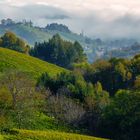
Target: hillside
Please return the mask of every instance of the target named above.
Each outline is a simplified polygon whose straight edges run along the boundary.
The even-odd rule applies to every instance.
[[[8,69],[14,69],[19,70],[30,73],[34,78],[36,78],[43,73],[46,72],[51,75],[52,75],[52,76],[57,74],[63,71],[67,71],[66,70],[62,68],[52,64],[45,62],[33,57],[20,53],[7,49],[4,48],[0,48],[0,72],[2,72]]]
[[[31,26],[23,24],[15,23],[17,24],[12,24],[4,25],[0,24],[0,33],[1,35],[5,33],[7,30],[11,31],[15,33],[19,36],[24,39],[32,45],[34,45],[35,42],[43,42],[44,40],[47,41],[54,35],[57,33],[59,33],[63,39],[74,42],[76,40],[82,43],[83,45],[86,44],[85,39],[87,39],[83,36],[78,34],[76,34],[72,32],[66,32],[54,29],[53,31],[51,28],[51,30],[47,28],[43,28]]]
[[[105,139],[94,137],[87,136],[76,134],[68,133],[53,131],[33,131],[23,130],[19,130],[18,133],[18,135],[6,135],[4,136],[0,135],[0,140],[5,140],[3,139],[10,140],[18,140],[20,139],[27,140],[25,139],[36,140],[34,139],[39,140],[105,140]]]
[[[107,56],[108,58],[108,52],[113,51],[115,50],[120,51],[120,49],[126,48],[131,46],[136,43],[134,42],[138,42],[140,41],[129,38],[131,39],[121,39],[101,40],[100,38],[96,38],[92,39],[84,35],[84,33],[78,34],[71,31],[67,26],[55,23],[49,24],[51,25],[46,25],[46,27],[37,27],[33,26],[33,22],[32,25],[30,22],[22,23],[24,22],[19,22],[15,23],[14,20],[12,23],[4,24],[0,24],[0,35],[3,35],[6,31],[10,31],[22,38],[32,46],[34,46],[35,42],[41,42],[48,41],[53,35],[58,34],[65,40],[70,41],[72,42],[77,41],[81,44],[86,54],[87,54],[88,60],[91,63],[97,60],[98,59],[103,58]],[[135,51],[132,55],[127,55],[126,53],[125,58],[130,57],[137,54]],[[114,55],[111,56],[115,57]]]
[[[34,45],[34,44],[36,41],[39,42],[37,41],[41,42],[45,40],[47,40],[52,37],[52,34],[50,33],[46,33],[41,31],[40,29],[32,27],[26,25],[18,24],[12,24],[14,25],[10,25],[4,26],[5,25],[0,25],[0,33],[1,35],[5,33],[7,30],[10,31],[11,31],[18,35],[18,36],[22,38],[32,45]]]
[[[32,46],[36,43],[34,42],[41,42],[48,41],[53,35],[58,34],[65,40],[70,41],[72,42],[77,41],[82,45],[84,50],[88,55],[89,57],[88,56],[89,61],[93,61],[93,57],[95,56],[95,51],[92,51],[92,50],[97,43],[98,45],[98,41],[94,40],[91,39],[87,37],[83,34],[82,33],[80,34],[75,33],[68,29],[66,28],[68,28],[67,26],[63,25],[64,27],[63,31],[60,27],[60,29],[58,29],[55,27],[51,28],[53,27],[49,25],[48,26],[43,28],[39,27],[37,27],[22,23],[12,23],[10,24],[0,24],[0,35],[3,35],[6,31],[10,31],[14,33],[20,37],[21,38],[22,38]],[[66,29],[69,31],[65,31]]]

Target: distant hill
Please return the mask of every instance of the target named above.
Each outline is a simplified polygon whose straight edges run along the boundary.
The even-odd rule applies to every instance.
[[[22,38],[28,43],[32,46],[34,46],[35,42],[42,42],[47,41],[51,38],[56,34],[58,34],[65,40],[70,41],[72,42],[77,41],[81,44],[83,48],[85,53],[87,54],[88,60],[91,63],[101,58],[109,58],[107,57],[106,56],[106,52],[107,53],[113,50],[119,51],[121,49],[119,48],[129,47],[136,43],[137,41],[138,40],[130,39],[122,39],[106,40],[102,40],[99,38],[92,39],[84,35],[84,33],[79,34],[75,33],[74,33],[65,25],[54,23],[46,25],[46,27],[37,27],[32,25],[34,24],[30,21],[27,21],[25,20],[21,22],[14,22],[13,20],[9,19],[5,20],[2,20],[0,26],[0,35],[2,35],[7,31],[11,31],[15,33],[17,35]],[[125,57],[129,57],[131,56],[126,54]],[[135,52],[134,55],[136,54]]]
[[[3,35],[5,32],[10,31],[14,33],[25,40],[28,43],[32,46],[36,43],[34,42],[41,42],[48,41],[53,35],[58,34],[65,40],[73,42],[77,41],[82,45],[85,52],[86,53],[88,54],[92,52],[92,49],[95,45],[96,40],[93,40],[85,36],[84,33],[78,34],[74,33],[65,25],[54,23],[47,25],[44,28],[38,27],[33,26],[33,24],[31,21],[27,22],[28,21],[19,22],[15,22],[10,19],[6,19],[8,20],[2,20],[0,26],[0,35]],[[89,61],[92,61],[93,58],[89,55]],[[94,55],[93,53],[92,57]]]
[[[61,72],[66,71],[68,71],[64,69],[55,65],[45,62],[33,57],[29,56],[25,54],[19,53],[18,52],[3,48],[0,47],[0,72],[4,72],[5,70],[14,69],[29,73],[30,74],[35,78],[38,78],[42,73],[46,72],[52,76],[53,76]]]
[[[19,36],[24,39],[32,45],[37,41],[38,42],[48,41],[51,37],[57,33],[61,35],[62,38],[69,41],[73,41],[73,42],[77,40],[78,41],[83,44],[85,43],[86,45],[85,39],[86,41],[86,37],[83,36],[85,35],[79,34],[81,35],[72,32],[69,28],[65,25],[54,23],[47,25],[44,28],[38,27],[33,26],[31,21],[29,22],[25,21],[23,22],[19,22],[15,23],[14,21],[6,21],[4,22],[5,23],[1,22],[0,27],[0,34],[4,34],[7,30],[9,30],[15,33]]]

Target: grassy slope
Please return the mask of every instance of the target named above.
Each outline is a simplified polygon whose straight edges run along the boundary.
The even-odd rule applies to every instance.
[[[3,48],[0,47],[0,72],[2,72],[6,70],[7,69],[14,69],[30,73],[34,78],[36,78],[42,74],[42,73],[47,72],[52,76],[53,76],[63,71],[68,71],[64,69],[55,65],[45,62],[33,57],[23,54],[7,49]]]
[[[1,136],[3,135],[0,136],[0,140],[22,140],[20,139],[25,140],[106,140],[104,139],[95,137],[87,136],[76,134],[62,132],[52,131],[39,131],[23,130],[18,130],[18,134],[16,135],[5,135]]]

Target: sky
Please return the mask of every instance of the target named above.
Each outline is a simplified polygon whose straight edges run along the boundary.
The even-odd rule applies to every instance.
[[[68,26],[74,32],[80,33],[83,29],[85,35],[95,38],[99,37],[102,38],[140,38],[140,4],[140,0],[0,0],[0,19],[5,18],[12,18],[18,21],[23,19],[32,20],[37,25],[42,26],[46,26],[47,24],[55,22],[64,24]]]

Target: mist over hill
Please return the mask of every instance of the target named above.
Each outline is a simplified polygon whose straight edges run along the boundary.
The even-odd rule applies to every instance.
[[[5,18],[9,17],[15,20],[30,19],[37,25],[41,26],[45,26],[47,22],[48,23],[59,23],[68,25],[72,30],[72,31],[80,33],[82,29],[85,31],[86,35],[90,36],[91,37],[111,38],[113,39],[118,38],[136,38],[140,39],[139,37],[140,31],[140,27],[139,23],[140,19],[140,14],[139,10],[140,2],[137,0],[111,0],[113,1],[107,0],[84,0],[86,1],[79,0],[75,1],[73,0],[69,1],[59,0],[53,0],[49,1],[43,0],[7,0],[1,0],[0,3],[0,18]]]
[[[7,31],[11,31],[18,35],[18,36],[22,38],[32,46],[34,46],[35,42],[41,42],[48,41],[54,35],[58,33],[64,40],[70,41],[72,42],[77,41],[82,45],[84,50],[87,55],[88,59],[89,62],[93,62],[97,60],[97,59],[114,57],[117,55],[112,55],[115,53],[108,53],[111,52],[114,50],[119,52],[119,50],[130,48],[132,49],[130,51],[134,48],[130,46],[132,46],[138,42],[139,42],[139,40],[131,39],[128,38],[104,40],[100,38],[91,38],[86,36],[83,30],[80,34],[72,32],[71,29],[70,30],[68,26],[62,24],[54,23],[48,24],[44,27],[35,26],[33,22],[30,20],[15,21],[11,19],[3,19],[2,21],[1,19],[0,29],[0,33],[1,35],[5,33]],[[133,51],[134,52],[127,55],[126,53],[123,57],[128,57],[128,58],[136,54],[140,51],[139,49],[136,49]],[[120,53],[116,56],[121,57]]]

